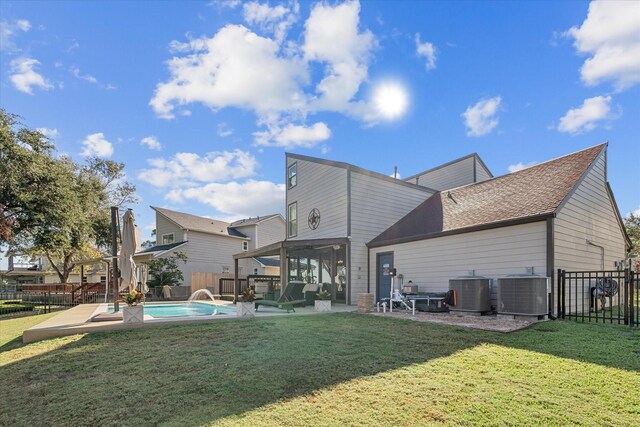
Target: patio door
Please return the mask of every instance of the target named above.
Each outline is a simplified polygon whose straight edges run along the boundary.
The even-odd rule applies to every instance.
[[[377,293],[376,298],[378,301],[382,298],[387,298],[390,296],[391,288],[391,269],[393,269],[393,252],[377,253],[377,288],[376,286]]]

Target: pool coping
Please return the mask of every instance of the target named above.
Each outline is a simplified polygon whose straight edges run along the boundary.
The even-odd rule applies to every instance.
[[[103,303],[99,304],[82,304],[67,310],[28,329],[23,332],[23,340],[25,344],[48,339],[85,333],[167,326],[167,325],[193,323],[242,320],[251,320],[253,317],[241,317],[233,315],[225,315],[185,317],[150,318],[146,314],[144,323],[125,323],[121,320],[97,322],[92,322],[91,318],[97,314],[106,312],[108,304]],[[254,313],[256,318],[304,315],[313,315],[330,314],[331,312],[315,312],[312,307],[300,307],[293,313],[286,313],[281,310],[273,311],[266,310]],[[332,312],[341,312],[356,311],[357,306],[333,305]]]

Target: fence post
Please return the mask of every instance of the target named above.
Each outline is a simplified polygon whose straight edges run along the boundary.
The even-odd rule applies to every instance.
[[[635,298],[634,300],[635,282],[634,284],[635,275],[633,270],[629,269],[629,283],[628,288],[629,290],[628,295],[629,319],[629,326],[634,327],[636,323],[635,314]]]
[[[556,294],[557,302],[557,318],[561,318],[561,301],[563,298],[563,294],[561,290],[561,284],[562,270],[558,268],[557,273],[557,280],[556,282],[557,286],[557,290],[558,290]]]
[[[565,270],[561,270],[562,277],[561,284],[561,289],[562,287],[561,294],[561,306],[562,318],[565,319],[566,309],[565,301],[566,285],[566,272]]]

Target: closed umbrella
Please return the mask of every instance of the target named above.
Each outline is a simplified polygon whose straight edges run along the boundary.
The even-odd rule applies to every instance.
[[[119,258],[120,276],[119,290],[121,291],[128,287],[132,291],[134,290],[136,285],[135,264],[133,260],[133,256],[137,246],[135,228],[135,219],[132,211],[128,209],[123,218],[122,237],[122,244]]]
[[[138,266],[140,277],[140,291],[145,294],[149,291],[149,289],[147,285],[148,277],[148,265],[146,264],[142,264]]]

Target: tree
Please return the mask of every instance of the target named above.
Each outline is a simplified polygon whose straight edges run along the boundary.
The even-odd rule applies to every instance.
[[[180,285],[184,280],[183,274],[179,268],[179,261],[186,263],[188,258],[187,255],[181,252],[174,252],[171,256],[164,258],[158,258],[147,262],[149,269],[149,274],[152,278],[147,283],[149,287],[155,287],[167,285],[172,286]]]
[[[0,177],[0,204],[2,211],[3,242],[9,243],[9,253],[38,256],[45,255],[62,283],[66,283],[78,259],[85,254],[95,255],[95,249],[107,249],[110,244],[110,205],[121,206],[136,202],[134,185],[122,181],[124,164],[97,158],[90,158],[81,166],[65,156],[55,157],[53,144],[40,132],[18,127],[17,116],[5,113],[3,109],[0,113]]]
[[[630,258],[640,257],[640,214],[636,214],[632,212],[624,219],[624,223],[628,236],[630,237],[633,248],[629,254]]]

